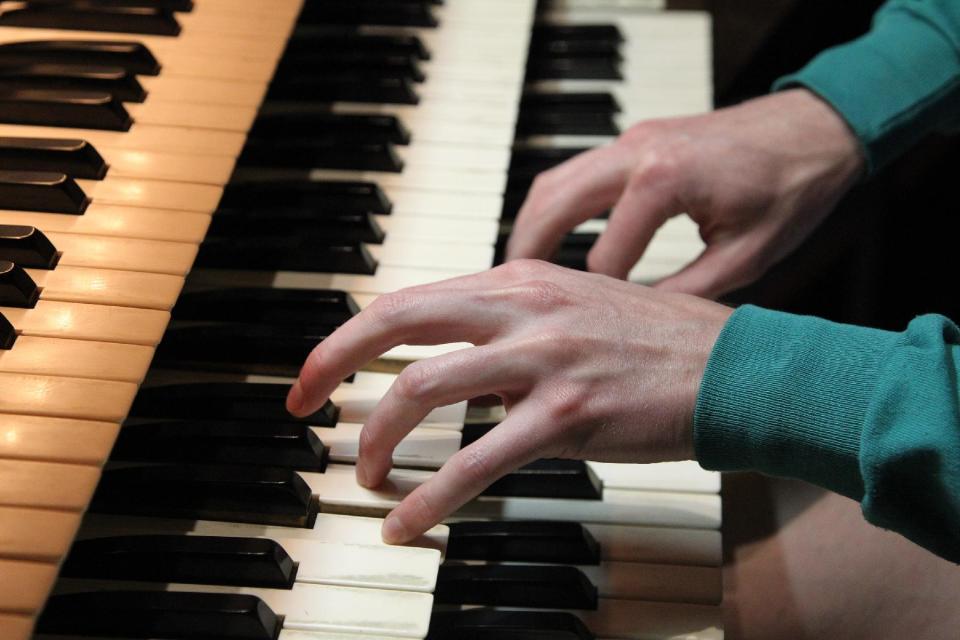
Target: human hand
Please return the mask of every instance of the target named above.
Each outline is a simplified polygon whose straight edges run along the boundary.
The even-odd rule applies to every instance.
[[[783,92],[704,115],[642,122],[627,131],[615,142],[580,155],[538,176],[517,218],[506,252],[506,259],[529,258],[548,259],[558,247],[565,233],[612,207],[609,224],[588,255],[588,270],[624,279],[642,255],[656,230],[670,217],[685,212],[698,224],[707,249],[687,267],[656,284],[658,288],[714,298],[750,283],[798,246],[822,221],[863,171],[864,164],[856,138],[833,109],[804,88]]]
[[[450,458],[433,477],[410,494],[390,515],[384,524],[384,540],[395,543],[407,542],[443,519],[506,473],[539,458],[567,458],[625,462],[648,462],[692,458],[692,419],[700,382],[711,349],[731,310],[721,305],[690,296],[661,292],[596,274],[580,273],[537,261],[518,260],[483,273],[385,294],[318,345],[311,353],[287,399],[287,409],[300,417],[316,410],[345,377],[396,345],[469,342],[477,346],[407,365],[369,417],[361,432],[357,477],[359,484],[373,488],[380,484],[391,470],[393,449],[433,408],[488,394],[502,397],[508,415],[500,425]]]

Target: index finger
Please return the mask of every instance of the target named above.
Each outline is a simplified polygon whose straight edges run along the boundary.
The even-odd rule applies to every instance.
[[[621,145],[611,144],[582,153],[539,176],[516,218],[506,252],[506,259],[531,258],[548,259],[557,248],[563,236],[578,224],[594,217],[613,205],[623,191],[629,172],[628,157]]]
[[[304,416],[317,410],[342,381],[367,363],[399,344],[441,344],[451,342],[483,342],[498,330],[500,323],[495,321],[491,304],[480,304],[480,292],[475,289],[446,289],[439,283],[432,288],[422,287],[415,291],[402,291],[381,296],[369,307],[352,318],[315,347],[308,356],[287,398],[287,408],[293,415]]]

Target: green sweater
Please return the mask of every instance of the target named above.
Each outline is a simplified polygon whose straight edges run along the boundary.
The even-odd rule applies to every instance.
[[[960,563],[960,331],[947,318],[928,315],[914,320],[902,334],[838,324],[746,306],[733,313],[711,354],[700,390],[694,423],[695,448],[700,465],[714,470],[751,470],[803,479],[860,501],[865,518],[875,525],[894,530],[946,559]],[[871,32],[858,40],[822,53],[800,72],[779,80],[775,88],[803,85],[818,94],[838,111],[860,140],[871,172],[876,171],[930,132],[960,124],[960,0],[892,0],[878,12]]]

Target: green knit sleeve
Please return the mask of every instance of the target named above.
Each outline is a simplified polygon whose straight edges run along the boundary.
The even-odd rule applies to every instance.
[[[803,85],[826,100],[846,121],[861,143],[870,172],[875,172],[932,131],[956,127],[960,122],[960,3],[956,0],[890,0],[876,15],[870,32],[856,41],[824,51],[799,72],[780,79],[773,85],[776,90]]]
[[[940,315],[916,318],[903,333],[884,332],[744,306],[732,315],[714,347],[700,389],[694,423],[695,451],[702,467],[715,470],[752,470],[806,480],[860,501],[865,518],[876,525],[896,531],[945,558],[960,563],[960,330]]]

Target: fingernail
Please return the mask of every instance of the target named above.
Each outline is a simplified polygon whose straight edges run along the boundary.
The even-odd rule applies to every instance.
[[[382,538],[385,543],[390,544],[400,544],[406,542],[408,537],[406,528],[397,516],[389,515],[384,522],[382,529]]]
[[[290,391],[287,400],[287,407],[290,412],[298,412],[302,409],[303,403],[303,393],[299,379],[297,379]]]

